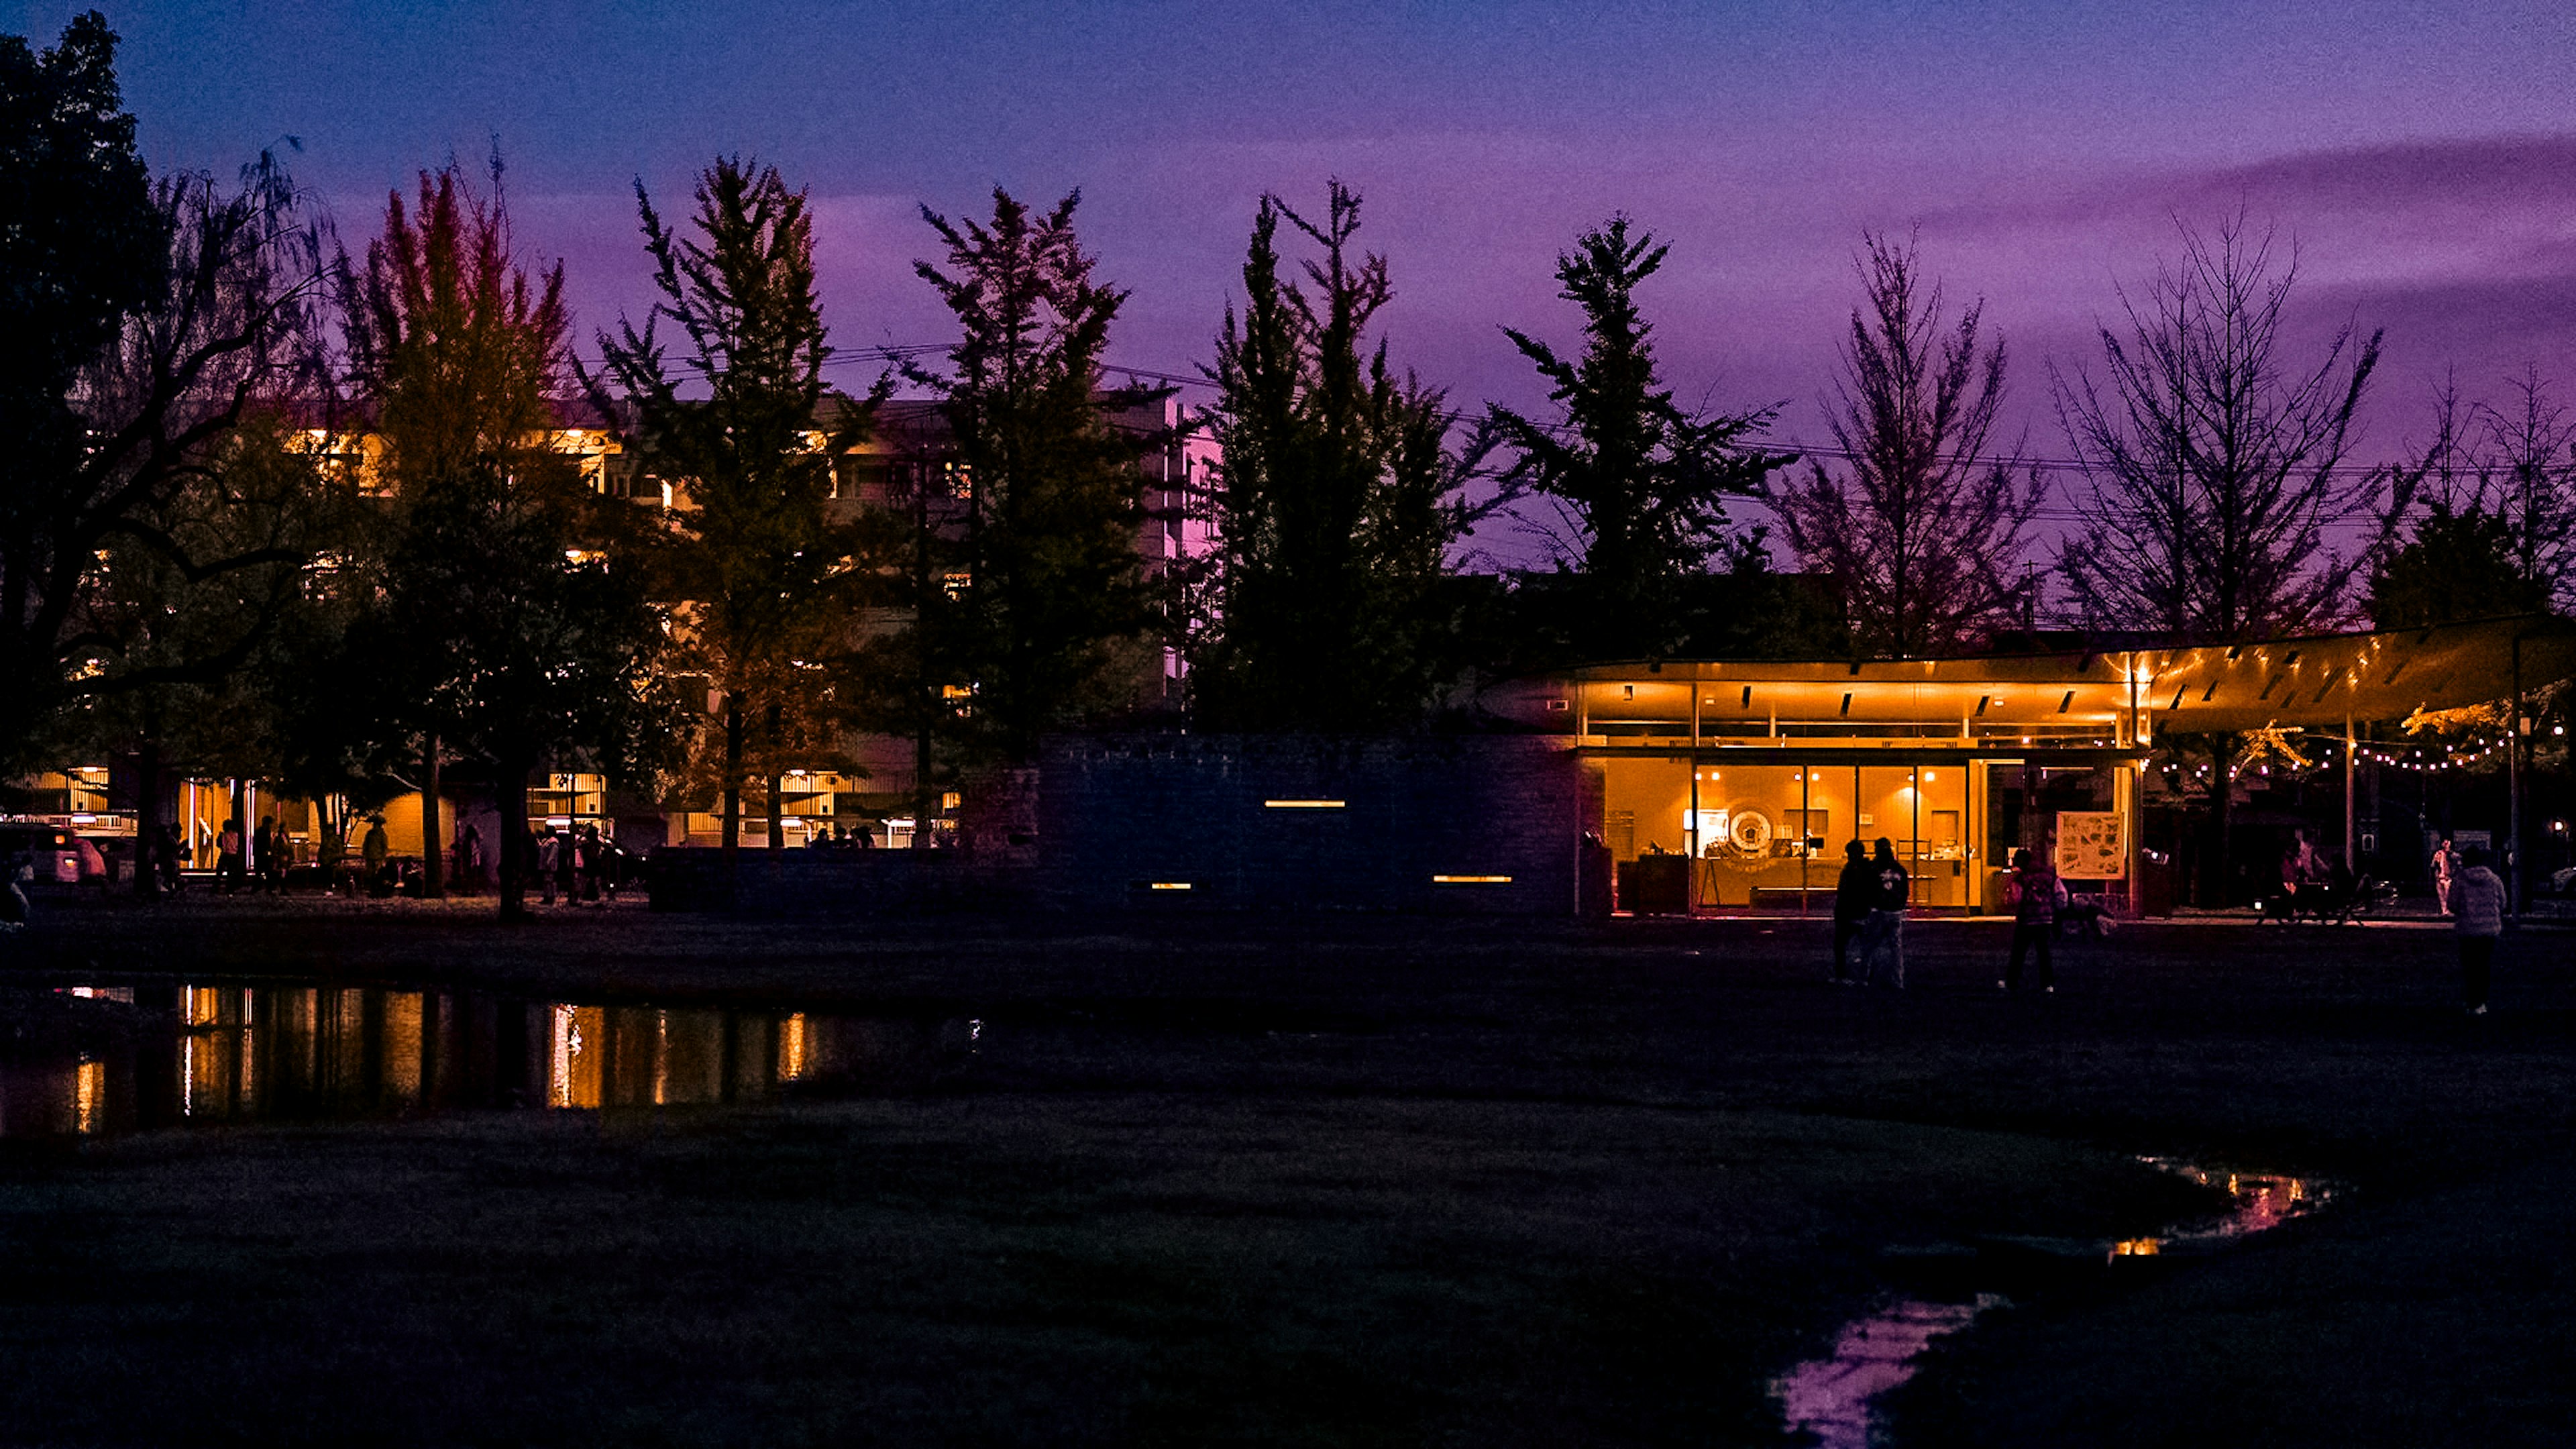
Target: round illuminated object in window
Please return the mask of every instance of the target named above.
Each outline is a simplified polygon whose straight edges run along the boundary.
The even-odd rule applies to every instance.
[[[1748,856],[1767,856],[1776,833],[1775,826],[1768,816],[1755,809],[1745,808],[1731,812],[1727,827],[1728,837],[1736,849]]]

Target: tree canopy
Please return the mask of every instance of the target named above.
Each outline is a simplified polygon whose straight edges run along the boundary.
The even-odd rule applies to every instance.
[[[1518,455],[1505,480],[1532,489],[1557,504],[1566,530],[1555,539],[1561,566],[1580,572],[1571,635],[1579,652],[1594,659],[1668,654],[1681,643],[1679,599],[1688,576],[1699,574],[1732,543],[1725,500],[1759,495],[1767,475],[1795,459],[1749,446],[1772,418],[1768,410],[1708,417],[1681,408],[1663,382],[1636,289],[1660,269],[1670,249],[1620,215],[1578,237],[1574,249],[1558,256],[1559,295],[1583,314],[1584,350],[1571,359],[1530,334],[1506,327],[1505,333],[1548,383],[1561,417],[1549,425],[1496,405],[1488,414],[1499,435]]]
[[[2005,390],[2005,351],[2001,340],[1981,341],[1982,303],[1971,304],[1945,332],[1942,287],[1924,282],[1913,244],[1867,234],[1859,267],[1865,302],[1853,311],[1843,351],[1843,372],[1826,412],[1840,460],[1813,463],[1805,481],[1780,488],[1774,496],[1783,530],[1806,566],[1828,575],[1844,601],[1857,649],[1898,658],[1958,652],[1979,645],[1997,628],[2016,622],[2030,601],[2022,561],[2027,531],[2045,496],[2043,477],[1987,456]]]
[[[454,166],[420,176],[415,208],[396,191],[362,270],[343,262],[349,350],[363,400],[374,410],[393,496],[377,548],[376,605],[351,628],[345,660],[353,686],[371,687],[378,728],[418,741],[431,889],[435,890],[437,776],[444,756],[456,752],[491,769],[502,814],[503,915],[519,911],[527,777],[549,755],[582,758],[618,774],[643,774],[679,724],[658,668],[665,641],[633,510],[597,496],[549,436],[573,398],[559,265],[532,278],[514,258],[495,162],[494,194],[478,196]]]
[[[1362,198],[1335,180],[1321,221],[1311,221],[1271,195],[1260,201],[1243,272],[1242,312],[1229,306],[1209,375],[1220,396],[1204,417],[1224,455],[1212,510],[1218,537],[1213,563],[1192,604],[1192,703],[1200,718],[1225,728],[1339,730],[1397,726],[1418,718],[1445,671],[1453,622],[1441,591],[1449,548],[1473,517],[1464,495],[1482,445],[1452,451],[1444,393],[1392,368],[1383,336],[1369,346],[1371,328],[1394,294],[1385,257],[1356,251]],[[1278,240],[1283,220],[1321,253],[1303,264],[1304,285],[1282,277]]]
[[[2180,258],[2162,269],[2140,296],[2122,295],[2127,331],[2101,326],[2102,371],[2056,378],[2057,411],[2085,480],[2072,499],[2081,520],[2060,549],[2060,570],[2077,617],[2096,626],[2153,629],[2179,639],[2230,643],[2313,630],[2335,623],[2367,550],[2335,549],[2328,527],[2364,517],[2371,480],[2345,471],[2354,417],[2379,360],[2381,336],[2346,325],[2303,367],[2286,356],[2281,322],[2298,272],[2294,259],[2275,260],[2271,235],[2252,236],[2240,217],[2207,236],[2185,227]]]
[[[704,677],[720,700],[713,729],[698,730],[688,780],[714,783],[722,809],[722,849],[739,849],[742,790],[754,773],[765,780],[771,848],[783,845],[777,775],[788,768],[844,767],[835,736],[848,711],[834,688],[832,665],[850,650],[851,613],[859,598],[856,531],[829,508],[833,456],[868,439],[889,381],[861,401],[836,397],[825,419],[827,335],[816,290],[809,199],[770,168],[719,157],[699,177],[688,235],[665,223],[639,180],[635,192],[659,299],[640,330],[629,321],[598,337],[604,369],[589,385],[601,408],[630,410],[641,467],[683,482],[687,506],[672,511],[661,582],[678,624],[677,667]],[[687,352],[675,364],[656,330],[665,319],[681,330]]]
[[[163,686],[217,684],[261,646],[310,554],[273,474],[296,465],[239,432],[255,406],[291,411],[314,400],[321,376],[314,327],[320,273],[317,235],[284,169],[265,156],[232,189],[192,174],[150,181],[137,154],[113,71],[116,37],[94,11],[72,21],[57,48],[39,53],[17,36],[0,41],[0,322],[0,435],[0,650],[0,765],[23,765],[66,710],[105,697]]]
[[[1041,213],[996,187],[989,221],[954,222],[925,206],[921,214],[942,242],[943,260],[917,262],[915,272],[937,292],[961,328],[944,372],[914,368],[913,376],[939,398],[955,449],[954,487],[968,511],[954,569],[941,590],[955,595],[957,627],[973,699],[964,740],[972,753],[1012,761],[1030,760],[1044,731],[1135,709],[1160,685],[1159,653],[1148,646],[1158,620],[1137,539],[1145,520],[1140,456],[1156,440],[1115,421],[1160,394],[1104,386],[1101,357],[1127,292],[1098,281],[1074,226],[1078,191]]]

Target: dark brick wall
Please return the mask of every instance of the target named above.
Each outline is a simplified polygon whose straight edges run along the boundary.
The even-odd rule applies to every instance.
[[[1068,908],[1235,909],[1301,908],[1554,915],[1575,914],[1580,834],[1599,812],[1585,813],[1587,794],[1599,791],[1561,741],[1534,737],[1470,736],[1356,740],[1297,737],[1135,735],[1051,740],[1042,759],[1038,830],[1045,896]],[[1269,809],[1272,799],[1340,799],[1339,809]],[[1508,884],[1441,884],[1434,876],[1510,876]],[[1189,885],[1188,891],[1150,889],[1155,882]]]

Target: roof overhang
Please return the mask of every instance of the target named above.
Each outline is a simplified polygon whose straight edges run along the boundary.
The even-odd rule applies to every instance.
[[[2526,691],[2576,676],[2576,623],[2546,615],[2529,615],[2420,628],[2281,639],[2249,644],[1918,660],[1836,661],[1677,660],[1609,662],[1500,682],[1483,694],[1487,709],[1521,723],[1570,733],[1611,723],[1710,734],[1820,726],[1857,731],[1874,724],[1955,728],[1963,738],[2023,726],[2080,734],[2084,725],[2143,724],[2158,732],[2242,731],[2271,725],[2340,728],[2345,721],[2392,720],[2503,699],[2517,676]]]

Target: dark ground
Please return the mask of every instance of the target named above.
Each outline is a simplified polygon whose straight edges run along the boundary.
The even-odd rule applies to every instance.
[[[0,943],[0,977],[25,986],[139,971],[491,984],[545,997],[703,998],[982,1020],[980,1052],[959,1072],[916,1090],[759,1108],[542,1113],[162,1131],[0,1161],[0,1443],[1418,1444],[1781,1443],[1765,1384],[1900,1276],[1887,1249],[2147,1231],[2202,1204],[2135,1154],[2329,1178],[2349,1189],[2333,1208],[2213,1260],[2027,1285],[1901,1394],[1897,1444],[2520,1445],[2575,1440],[2576,936],[2509,939],[2493,1017],[2458,1014],[2449,937],[2433,930],[2144,926],[2064,953],[2057,997],[2007,1000],[1994,991],[2001,926],[1922,921],[1909,929],[1914,988],[1901,995],[1826,986],[1821,924],[1624,922],[1599,930],[1522,923],[1211,918],[1014,927],[952,921],[814,928],[591,912],[504,933],[475,908],[194,902],[67,909]]]

